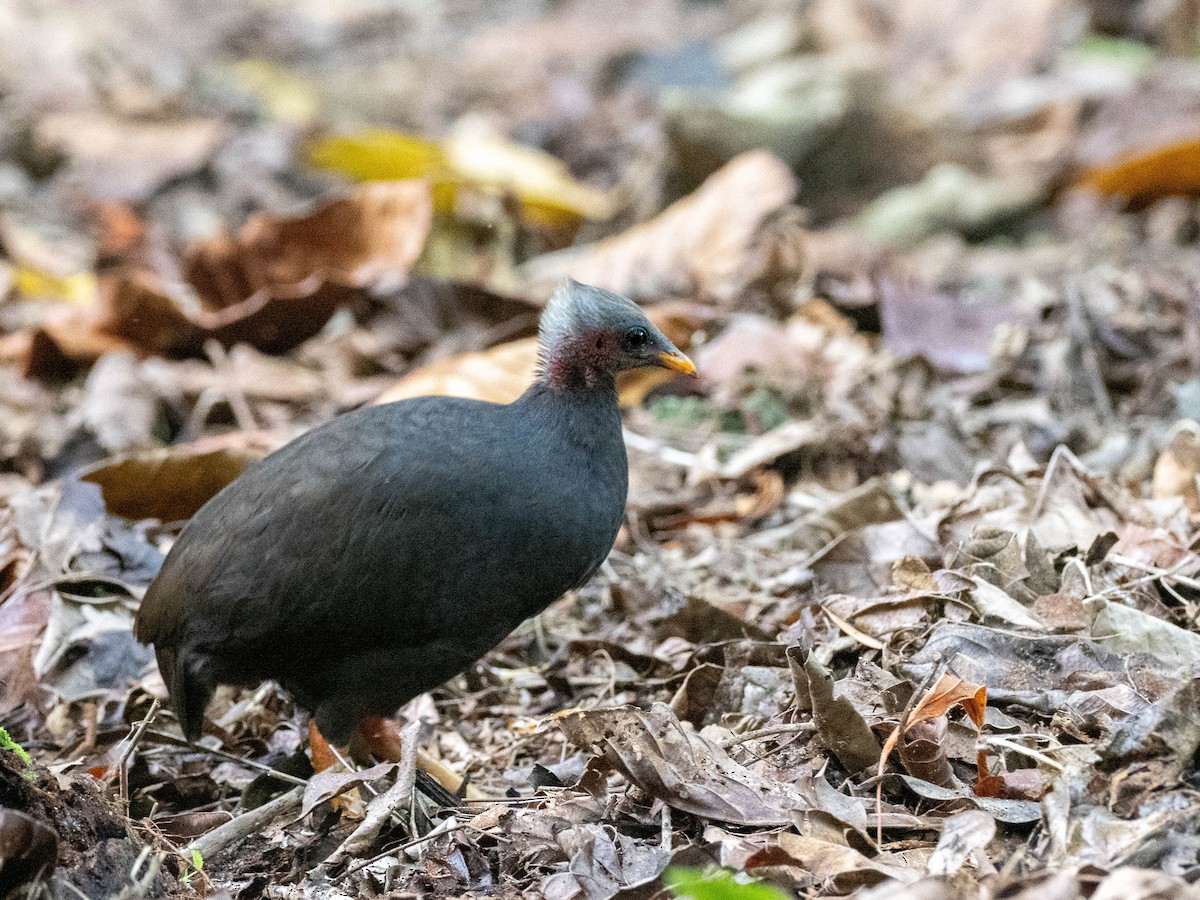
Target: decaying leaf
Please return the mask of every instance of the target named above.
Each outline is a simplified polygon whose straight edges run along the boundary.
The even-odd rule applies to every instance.
[[[1182,498],[1191,513],[1200,515],[1200,427],[1192,421],[1177,423],[1174,435],[1158,456],[1154,466],[1151,485],[1154,498],[1162,499],[1177,497]]]
[[[798,669],[803,670],[803,680],[808,692],[807,698],[797,700],[798,709],[810,708],[818,733],[846,771],[856,775],[879,762],[879,742],[863,717],[848,699],[836,694],[832,676],[811,652],[798,647],[792,647],[786,652],[794,674]],[[797,694],[799,698],[801,684],[797,679]]]
[[[913,707],[904,723],[907,729],[917,724],[942,717],[954,706],[961,706],[978,730],[982,730],[987,699],[987,689],[984,685],[970,683],[946,671],[941,677]],[[900,738],[900,726],[896,727],[884,744],[879,759],[879,772],[883,771],[889,756]]]
[[[946,819],[935,850],[929,861],[928,870],[931,875],[954,875],[972,855],[983,850],[992,840],[997,831],[995,819],[987,813],[979,810],[973,810],[955,814]]]
[[[645,711],[629,707],[564,712],[552,718],[572,743],[597,755],[639,787],[679,810],[733,824],[767,826],[788,824],[793,814],[807,809],[807,804],[780,784],[773,784],[733,761],[726,752],[680,723],[665,704],[657,703]]]
[[[764,221],[790,204],[797,191],[797,182],[785,164],[769,153],[757,151],[740,155],[710,177],[697,191],[672,205],[655,218],[631,230],[587,248],[529,263],[528,270],[534,281],[548,289],[564,275],[639,299],[685,296],[729,302],[745,284],[758,275],[762,261],[753,257]]]
[[[241,434],[116,456],[89,468],[79,475],[83,480],[100,486],[108,513],[133,520],[154,519],[164,522],[185,521],[226,485],[233,481],[248,465],[260,459],[280,444],[278,437],[265,433]]]
[[[350,790],[386,777],[391,774],[398,768],[398,763],[386,762],[367,768],[354,771],[339,771],[327,770],[319,771],[310,778],[305,789],[300,815],[307,815],[320,804],[336,797]]]

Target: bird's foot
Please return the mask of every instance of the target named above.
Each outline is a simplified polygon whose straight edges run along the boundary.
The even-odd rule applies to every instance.
[[[350,747],[352,756],[356,759],[372,757],[381,761],[399,762],[402,754],[402,745],[399,727],[394,720],[378,716],[364,716],[359,722],[352,737]]]

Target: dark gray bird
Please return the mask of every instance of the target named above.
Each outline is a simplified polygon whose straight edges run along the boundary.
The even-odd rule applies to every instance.
[[[184,734],[199,738],[206,706],[218,684],[250,686],[274,678],[306,709],[327,741],[343,746],[375,717],[391,716],[405,702],[466,669],[521,623],[591,576],[608,554],[623,518],[628,475],[614,375],[630,368],[659,366],[694,375],[694,367],[630,300],[607,291],[569,281],[558,289],[541,317],[539,378],[520,398],[508,405],[445,397],[424,397],[353,411],[307,433],[256,464],[207,503],[184,528],[144,598],[137,620],[138,639],[152,644]]]

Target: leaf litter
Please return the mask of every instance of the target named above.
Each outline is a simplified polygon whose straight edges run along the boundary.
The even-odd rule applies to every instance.
[[[910,0],[881,17],[870,3],[512,3],[344,4],[325,12],[281,3],[203,19],[175,2],[133,15],[115,0],[82,17],[66,2],[0,13],[17,52],[0,64],[0,457],[0,868],[4,887],[66,897],[603,897],[1136,898],[1196,896],[1200,674],[1200,433],[1194,31],[1185,10],[1026,0],[1004,11]],[[628,519],[595,579],[516,632],[480,664],[400,711],[419,749],[403,763],[313,773],[304,718],[276,686],[221,692],[200,745],[179,738],[150,654],[131,634],[136,605],[184,520],[247,465],[304,430],[354,406],[434,392],[508,401],[532,378],[537,312],[556,280],[568,275],[631,294],[702,370],[698,383],[642,375],[621,383],[631,474]]]

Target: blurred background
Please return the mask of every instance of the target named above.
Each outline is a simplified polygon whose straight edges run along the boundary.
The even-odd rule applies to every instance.
[[[1200,148],[1200,66],[1194,58],[1200,7],[1189,1],[1014,0],[1001,4],[899,0],[565,2],[434,0],[232,3],[213,10],[189,2],[39,1],[0,7],[6,41],[0,59],[0,405],[4,413],[3,468],[38,481],[117,452],[202,436],[210,426],[299,427],[378,396],[404,374],[415,374],[395,395],[448,391],[508,400],[529,376],[529,346],[427,370],[420,367],[531,335],[540,301],[565,273],[650,302],[690,303],[660,313],[683,344],[715,336],[736,312],[754,314],[709,362],[707,388],[728,387],[713,405],[692,398],[659,411],[711,423],[746,398],[731,378],[789,356],[793,376],[808,377],[776,325],[812,301],[901,356],[920,355],[942,373],[971,374],[1014,362],[1040,415],[998,413],[982,425],[989,450],[1002,455],[1019,439],[1040,459],[1062,440],[1086,453],[1109,441],[1113,464],[1129,463],[1138,449],[1107,427],[1123,396],[1165,420],[1200,403],[1200,347],[1179,340],[1199,327],[1193,299]],[[932,462],[900,460],[924,476],[962,478],[972,465],[960,424],[945,425]],[[805,410],[803,396],[780,384],[757,400],[777,422]],[[84,403],[58,389],[83,377]],[[640,384],[630,403],[659,386]]]

